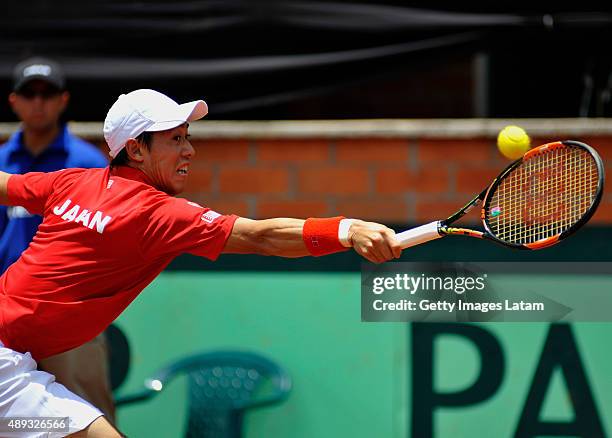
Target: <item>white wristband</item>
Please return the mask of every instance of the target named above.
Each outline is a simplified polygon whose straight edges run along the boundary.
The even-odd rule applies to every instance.
[[[349,230],[351,225],[354,221],[354,219],[342,219],[339,224],[338,233],[338,239],[341,244],[345,247],[352,247],[352,244],[349,239]]]

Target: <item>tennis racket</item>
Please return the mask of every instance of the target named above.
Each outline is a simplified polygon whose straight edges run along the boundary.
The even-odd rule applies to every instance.
[[[575,141],[561,141],[550,143],[531,149],[521,158],[509,165],[489,186],[457,212],[444,220],[433,222],[396,234],[403,249],[449,235],[462,235],[491,240],[508,247],[533,250],[551,246],[570,236],[588,221],[595,211],[601,199],[604,185],[604,168],[601,158],[595,150],[586,144]],[[450,226],[478,204],[482,205],[481,217],[484,231]]]

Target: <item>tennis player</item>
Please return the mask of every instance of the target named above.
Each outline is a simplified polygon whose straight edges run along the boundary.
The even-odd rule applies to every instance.
[[[320,256],[345,250],[350,247],[370,261],[380,263],[400,256],[401,250],[394,237],[395,233],[384,225],[339,217],[329,218],[253,220],[219,213],[184,199],[173,197],[183,190],[195,150],[189,142],[189,122],[203,118],[208,112],[206,102],[199,100],[179,105],[167,96],[152,90],[137,90],[120,97],[109,110],[104,125],[104,134],[113,159],[106,169],[69,169],[48,173],[9,174],[0,172],[0,204],[20,206],[44,218],[30,246],[0,279],[0,418],[27,417],[69,417],[69,430],[50,436],[115,437],[122,436],[103,416],[101,411],[54,381],[54,375],[37,370],[37,361],[81,345],[101,333],[178,254],[189,253],[215,260],[222,253],[249,253],[285,257]]]

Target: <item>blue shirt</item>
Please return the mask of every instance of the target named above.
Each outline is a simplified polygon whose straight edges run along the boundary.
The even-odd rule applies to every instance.
[[[4,145],[0,146],[0,171],[16,174],[21,174],[29,172],[48,172],[68,168],[80,168],[103,167],[108,166],[108,161],[101,151],[93,145],[71,134],[65,125],[53,142],[39,156],[33,156],[26,148],[23,143],[23,130],[16,131]],[[4,272],[9,266],[19,258],[21,254],[28,246],[42,221],[42,217],[30,214],[22,207],[12,207],[0,206],[0,273]]]

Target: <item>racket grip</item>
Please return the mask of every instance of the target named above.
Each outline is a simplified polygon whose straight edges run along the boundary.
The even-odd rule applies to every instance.
[[[398,240],[402,248],[403,249],[443,237],[438,231],[440,225],[440,221],[436,221],[408,230],[407,230],[395,235],[396,240]]]

